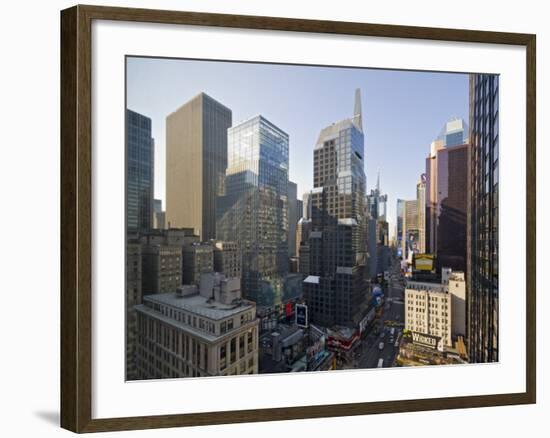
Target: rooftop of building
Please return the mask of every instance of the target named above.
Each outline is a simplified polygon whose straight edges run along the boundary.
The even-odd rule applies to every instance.
[[[145,302],[155,303],[172,307],[178,309],[185,310],[198,315],[206,317],[213,320],[220,320],[237,314],[246,310],[254,309],[254,303],[246,300],[240,300],[233,304],[224,304],[205,297],[198,294],[187,296],[181,296],[175,293],[164,293],[160,294],[148,295],[143,298]]]
[[[431,292],[441,292],[445,293],[448,292],[448,286],[440,282],[432,282],[422,281],[408,280],[404,289],[409,290],[428,290]]]
[[[304,279],[304,283],[319,284],[320,277],[319,276],[309,275]]]
[[[442,292],[447,291],[448,287],[448,280],[457,281],[465,281],[464,272],[460,271],[449,271],[446,283],[444,279],[445,275],[439,276],[434,274],[430,277],[429,275],[422,276],[423,272],[419,271],[420,275],[416,276],[413,275],[413,278],[408,280],[405,287],[411,289],[415,288],[410,286],[416,286],[416,288],[420,288],[424,287],[425,289],[430,290],[441,289]]]
[[[352,128],[355,128],[360,131],[360,130],[355,121],[355,117],[351,117],[334,123],[322,129],[319,135],[316,145],[316,149],[323,147],[325,142],[339,137],[341,131]]]
[[[192,242],[191,244],[184,247],[184,252],[201,251],[203,250],[208,251],[213,250],[213,246],[211,243],[207,242]]]
[[[243,125],[254,122],[263,123],[268,126],[274,129],[280,133],[288,139],[289,135],[283,130],[278,126],[269,120],[264,116],[260,114],[257,114],[236,123],[228,129],[228,133],[238,128]]]
[[[231,113],[232,113],[232,110],[228,107],[209,95],[202,91],[192,97],[185,102],[176,109],[170,113],[167,117],[170,117],[184,107],[194,101],[198,99],[205,99],[210,100]]]

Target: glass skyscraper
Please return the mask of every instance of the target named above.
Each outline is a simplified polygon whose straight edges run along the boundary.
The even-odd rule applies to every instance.
[[[458,118],[451,119],[445,124],[436,140],[441,141],[443,146],[450,147],[464,144],[468,142],[468,127],[467,123],[463,119]]]
[[[289,271],[288,254],[288,191],[289,135],[262,116],[256,116],[228,129],[228,166],[225,179],[225,194],[218,199],[217,218],[217,239],[237,242],[241,245],[242,263],[242,289],[245,296],[261,306],[270,306],[280,303],[284,278]]]
[[[312,228],[309,236],[310,262],[309,276],[304,280],[304,294],[308,307],[311,321],[326,327],[337,325],[356,327],[366,310],[366,295],[367,291],[366,274],[366,226],[365,209],[364,136],[362,124],[360,93],[357,89],[355,99],[355,108],[353,117],[332,124],[321,131],[314,152],[314,187],[310,194]]]
[[[380,176],[378,173],[376,188],[371,190],[370,194],[367,197],[367,207],[368,213],[371,218],[378,220],[386,221],[387,213],[387,195],[382,195],[380,188]]]
[[[469,177],[470,193],[468,208],[468,279],[467,305],[468,309],[468,341],[470,362],[477,363],[499,361],[499,331],[498,238],[499,212],[498,208],[499,188],[499,79],[498,75],[474,74],[470,76],[470,120],[471,134],[470,173]]]
[[[154,143],[151,132],[151,119],[134,111],[127,109],[126,114],[127,144],[127,155],[126,216],[127,233],[133,233],[150,230],[153,225],[154,168]]]

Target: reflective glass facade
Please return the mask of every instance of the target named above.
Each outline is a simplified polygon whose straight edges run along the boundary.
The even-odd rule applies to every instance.
[[[322,130],[314,150],[314,188],[310,193],[312,230],[309,237],[310,257],[310,276],[304,281],[304,292],[312,322],[325,326],[340,325],[352,327],[356,326],[363,314],[366,304],[366,231],[365,204],[364,139],[360,109],[356,97],[356,114],[351,118],[333,124]]]
[[[456,118],[448,121],[444,126],[437,139],[442,142],[443,146],[450,147],[464,144],[468,142],[468,125],[462,119]]]
[[[151,119],[136,112],[126,109],[127,146],[126,162],[127,170],[126,197],[126,217],[127,233],[150,230],[153,225],[154,166],[154,143],[151,133]]]
[[[284,276],[288,273],[288,164],[289,138],[287,134],[262,116],[257,116],[228,129],[228,165],[225,181],[225,194],[218,199],[217,218],[217,238],[221,240],[234,241],[240,243],[242,258],[242,289],[245,296],[260,305],[269,306],[280,303]]]
[[[474,74],[470,76],[470,107],[471,145],[469,182],[471,195],[469,200],[468,217],[468,293],[467,297],[468,313],[468,340],[470,361],[475,363],[499,361],[498,339],[499,333],[499,316],[498,312],[499,300],[498,273],[498,241],[499,153],[499,77],[495,75]]]
[[[381,220],[385,221],[387,217],[387,195],[382,195],[380,188],[380,177],[378,174],[377,184],[375,189],[372,189],[369,195],[367,195],[367,207],[368,213],[370,217],[377,220]]]

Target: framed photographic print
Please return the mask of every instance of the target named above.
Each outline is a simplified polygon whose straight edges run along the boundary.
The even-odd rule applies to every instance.
[[[137,429],[535,403],[535,292],[535,36],[527,34],[88,6],[76,6],[61,12],[61,258],[61,427],[77,432]]]

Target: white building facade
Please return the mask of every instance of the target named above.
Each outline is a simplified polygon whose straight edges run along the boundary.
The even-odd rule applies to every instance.
[[[413,281],[408,281],[405,291],[405,329],[415,332],[439,337],[443,347],[453,347],[453,341],[460,335],[464,335],[466,323],[465,288],[464,272],[453,272],[449,269],[443,268],[442,273],[442,283],[436,283]]]

